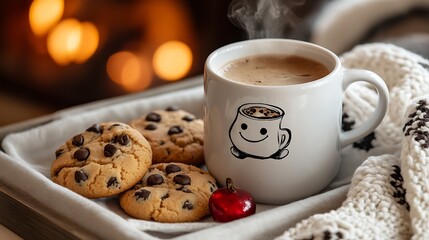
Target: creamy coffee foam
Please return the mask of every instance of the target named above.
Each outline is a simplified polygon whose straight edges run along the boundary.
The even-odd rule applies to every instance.
[[[295,55],[289,56],[260,55],[243,58],[233,61],[225,65],[221,70],[220,74],[231,80],[256,85],[272,85],[274,86],[299,84],[317,80],[329,74],[329,70],[322,64],[316,61]]]

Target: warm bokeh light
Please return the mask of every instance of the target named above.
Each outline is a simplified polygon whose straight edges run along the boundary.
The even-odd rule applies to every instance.
[[[178,41],[170,41],[165,43],[164,43],[156,49],[153,58],[153,65],[154,71],[158,77],[165,80],[172,81],[177,80],[185,76],[189,71],[192,65],[193,56],[191,50],[185,43]]]
[[[82,63],[84,62],[93,55],[96,50],[98,46],[99,40],[99,36],[97,28],[91,23],[87,22],[83,22],[81,25],[81,36],[79,48],[79,54],[76,55],[75,62],[78,63]]]
[[[107,62],[106,70],[111,80],[117,84],[121,86],[128,91],[137,91],[142,90],[148,88],[151,83],[152,79],[152,74],[151,74],[149,61],[143,58],[140,58],[134,54],[130,52],[126,51],[121,51],[110,56]]]
[[[58,22],[61,18],[63,14],[64,10],[64,0],[34,0],[30,7],[29,13],[29,17],[30,25],[32,30],[37,36],[41,36],[47,33],[48,30]]]
[[[47,44],[49,53],[56,63],[62,65],[66,65],[72,62],[82,63],[91,57],[97,48],[99,40],[99,35],[95,26],[91,23],[87,22],[81,23],[75,19],[68,19],[59,23],[52,31],[49,35]]]

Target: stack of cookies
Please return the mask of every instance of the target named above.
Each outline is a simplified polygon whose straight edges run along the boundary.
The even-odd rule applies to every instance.
[[[91,199],[118,196],[120,205],[125,212],[131,216],[141,219],[162,222],[184,222],[197,221],[209,214],[208,202],[211,195],[217,188],[216,181],[210,174],[198,167],[204,164],[203,141],[203,121],[188,112],[172,107],[162,110],[156,110],[128,123],[114,122],[97,123],[68,140],[55,151],[56,157],[51,166],[51,177],[53,181],[81,195]]]

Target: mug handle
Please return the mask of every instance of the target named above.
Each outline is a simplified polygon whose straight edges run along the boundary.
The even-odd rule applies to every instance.
[[[359,127],[346,132],[342,132],[340,137],[341,143],[341,147],[343,148],[362,138],[366,136],[374,130],[380,123],[384,117],[387,111],[389,99],[388,89],[383,79],[373,72],[367,70],[359,69],[346,69],[343,73],[343,91],[345,91],[352,83],[360,81],[364,81],[374,85],[377,90],[379,98],[377,106],[374,113]]]
[[[281,128],[283,129],[279,129],[282,131],[281,136],[281,137],[280,143],[279,150],[281,150],[285,148],[290,144],[291,138],[291,131],[287,128]],[[287,140],[286,142],[286,138],[288,138]]]

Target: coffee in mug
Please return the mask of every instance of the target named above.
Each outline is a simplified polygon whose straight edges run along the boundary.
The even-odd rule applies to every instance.
[[[231,80],[256,85],[285,85],[305,83],[321,78],[329,74],[329,70],[323,64],[311,59],[306,58],[294,55],[289,56],[279,55],[257,55],[259,56],[254,56],[238,59],[226,64],[221,70],[220,74]]]
[[[385,83],[379,76],[368,70],[343,68],[338,56],[323,47],[307,42],[283,39],[258,39],[244,41],[231,44],[214,51],[206,60],[204,75],[204,152],[207,169],[221,184],[228,178],[232,178],[236,187],[249,191],[258,203],[275,204],[282,204],[307,197],[321,191],[332,181],[338,172],[341,161],[341,149],[366,136],[376,128],[386,113],[388,102],[388,91]],[[372,116],[359,127],[343,133],[341,127],[343,93],[352,83],[362,81],[373,85],[379,96],[379,102]],[[288,75],[289,82],[275,76],[279,73]],[[251,70],[248,66],[266,67],[264,69]],[[247,58],[250,64],[246,63]]]

